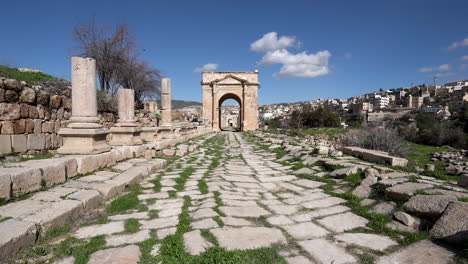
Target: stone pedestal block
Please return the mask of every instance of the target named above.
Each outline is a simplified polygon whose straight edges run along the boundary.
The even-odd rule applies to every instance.
[[[67,128],[63,128],[59,130],[59,134],[63,139],[63,146],[57,150],[58,153],[63,154],[96,154],[106,152],[110,150],[110,146],[106,142],[106,138],[108,133],[109,133],[107,129],[83,129]]]
[[[156,135],[158,131],[158,128],[156,127],[142,127],[141,130],[140,136],[142,140],[150,142],[156,140]]]
[[[123,146],[138,145],[142,144],[142,141],[140,137],[141,129],[136,127],[113,127],[110,129],[111,137],[110,135],[109,145],[116,146]]]

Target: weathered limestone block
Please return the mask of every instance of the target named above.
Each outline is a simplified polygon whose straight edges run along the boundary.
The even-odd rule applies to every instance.
[[[13,79],[5,79],[3,82],[5,88],[8,89],[12,90],[21,91],[22,88],[23,90],[24,85],[23,83],[17,80]]]
[[[139,263],[140,258],[141,254],[139,247],[136,245],[129,245],[129,246],[118,248],[112,248],[98,251],[92,254],[90,257],[88,264],[111,264],[118,263],[135,264]]]
[[[5,100],[5,90],[4,89],[0,89],[0,103],[4,102]]]
[[[42,175],[42,179],[44,180],[46,187],[50,187],[55,185],[61,183],[65,182],[66,180],[65,161],[58,159],[52,159],[48,160],[35,160],[29,161],[29,166],[40,169]]]
[[[25,132],[25,119],[19,119],[14,122],[14,134],[24,134]]]
[[[49,102],[50,107],[55,108],[53,109],[57,109],[60,108],[62,101],[62,96],[56,95],[52,95],[50,98],[50,104]]]
[[[45,147],[46,135],[42,134],[29,134],[28,137],[27,146],[28,150],[41,150],[45,149]]]
[[[11,148],[12,143],[11,142],[11,136],[9,135],[0,135],[0,155],[7,154],[11,153],[12,151],[12,146]]]
[[[442,239],[448,242],[456,244],[468,240],[468,203],[464,202],[451,202],[443,214],[435,224],[431,232],[432,236],[439,239]]]
[[[12,90],[6,90],[5,93],[5,102],[10,103],[17,103],[19,97],[17,92]]]
[[[14,256],[16,252],[23,248],[27,247],[34,244],[36,240],[36,236],[37,230],[35,224],[30,222],[22,221],[15,219],[10,219],[0,223],[0,256],[2,257],[2,261],[10,258]]]
[[[27,151],[27,136],[25,135],[13,135],[11,136],[12,150],[14,152],[23,152]]]
[[[404,167],[408,164],[408,160],[402,158],[390,156],[389,157],[388,153],[374,150],[365,149],[357,147],[343,147],[342,152],[348,155],[350,155],[355,156],[365,160],[380,163],[386,164],[392,166],[399,166]]]
[[[398,200],[406,200],[410,198],[416,191],[421,190],[427,189],[433,187],[432,185],[423,183],[414,183],[410,182],[408,183],[398,184],[392,187],[387,188],[385,191],[386,195],[387,195],[391,198]]]
[[[417,215],[426,217],[437,218],[445,211],[449,203],[457,201],[455,197],[447,195],[418,195],[409,199],[403,206],[407,212]]]
[[[0,103],[0,120],[15,120],[20,118],[21,116],[20,106],[18,104],[4,103]]]
[[[32,222],[40,225],[42,234],[46,233],[53,228],[59,226],[63,226],[72,222],[76,220],[82,216],[83,210],[83,205],[80,201],[68,200],[61,200],[63,201],[50,203],[48,207],[24,218],[24,221]]]
[[[39,168],[6,168],[1,171],[6,171],[8,174],[8,170],[11,178],[12,188],[12,195],[17,196],[33,192],[38,190],[42,187],[41,184],[41,172]]]
[[[67,200],[68,199],[76,200],[82,202],[85,212],[88,212],[96,208],[103,203],[103,197],[98,191],[92,190],[80,190],[67,196]]]
[[[9,173],[8,173],[1,171],[0,172],[0,200],[9,200],[11,197],[11,179]]]
[[[162,78],[161,81],[161,126],[170,126],[172,122],[172,118],[171,95],[171,79],[167,78]]]
[[[21,93],[20,98],[19,98],[22,103],[34,104],[36,100],[36,94],[34,90],[34,89],[28,87],[24,87]]]

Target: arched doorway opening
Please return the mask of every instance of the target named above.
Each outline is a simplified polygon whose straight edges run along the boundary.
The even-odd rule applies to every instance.
[[[242,106],[241,99],[237,95],[230,93],[224,95],[220,98],[218,107],[219,111],[218,115],[219,119],[219,130],[224,131],[242,131]]]

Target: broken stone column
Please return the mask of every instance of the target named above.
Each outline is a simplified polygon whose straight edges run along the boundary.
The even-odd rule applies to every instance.
[[[58,153],[65,154],[95,154],[105,152],[110,150],[110,146],[106,142],[106,137],[109,130],[102,128],[97,115],[96,77],[96,61],[91,58],[72,57],[71,69],[72,73],[72,116],[70,119],[70,123],[67,128],[61,128],[58,133],[63,139],[63,143],[62,147],[58,149]]]
[[[171,79],[167,78],[162,78],[161,83],[161,87],[162,92],[161,93],[161,116],[162,114],[161,126],[171,126],[172,119],[171,114]]]
[[[134,112],[135,102],[134,90],[130,89],[120,89],[118,92],[118,114],[119,118],[117,123],[110,130],[111,134],[109,142],[110,145],[138,145],[142,143],[140,136],[141,130],[137,125]]]
[[[172,123],[171,108],[171,79],[167,78],[162,78],[161,81],[161,124],[158,131],[157,138],[158,140],[168,138],[174,138],[175,135],[174,132],[175,129]]]

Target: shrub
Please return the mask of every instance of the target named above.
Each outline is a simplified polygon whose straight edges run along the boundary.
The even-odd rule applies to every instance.
[[[408,154],[409,148],[408,144],[404,141],[395,128],[385,127],[365,127],[362,129],[358,129],[349,131],[345,136],[343,140],[344,145],[352,146],[356,146],[364,148],[387,152],[391,155],[395,155],[397,156],[404,157]]]

